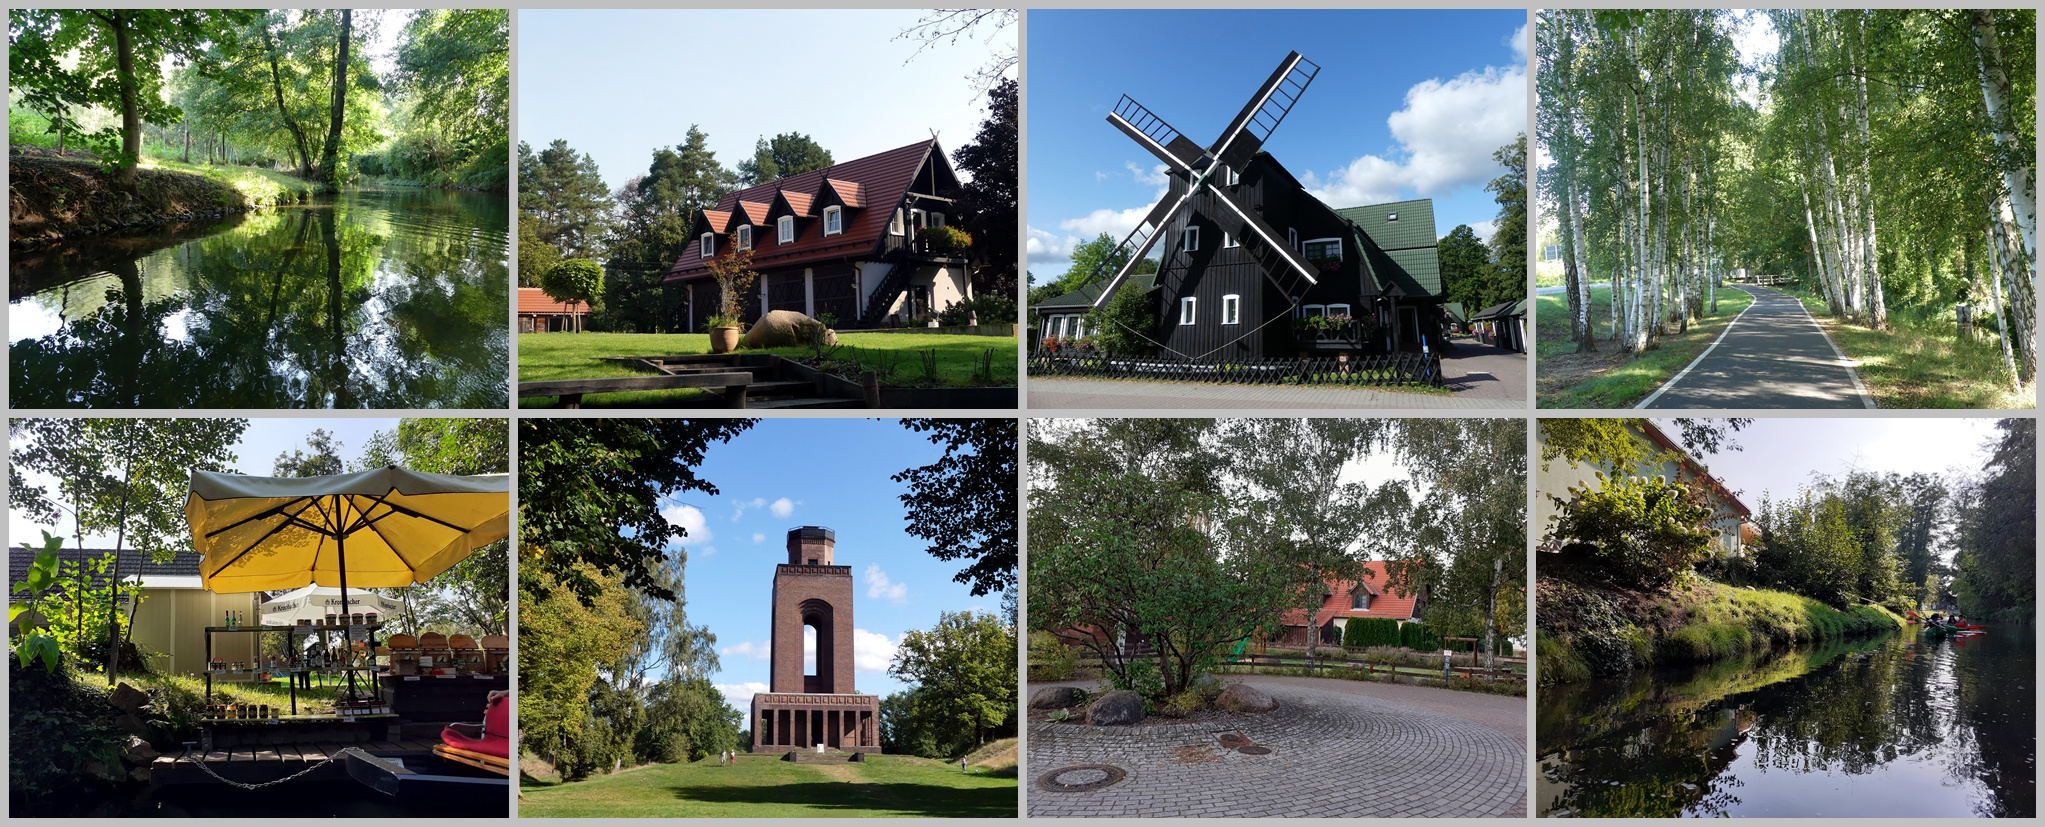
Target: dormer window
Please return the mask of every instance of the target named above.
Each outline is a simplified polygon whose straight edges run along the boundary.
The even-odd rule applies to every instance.
[[[825,209],[823,217],[824,225],[824,236],[830,236],[843,233],[842,220],[842,211],[840,207],[833,206]]]
[[[1368,592],[1357,591],[1352,593],[1352,602],[1351,609],[1357,611],[1366,611],[1370,610],[1371,596]]]
[[[889,234],[899,236],[905,235],[903,211],[898,208],[894,212],[889,225]]]
[[[706,260],[714,257],[715,249],[715,233],[706,232],[700,236],[699,245],[699,256]]]
[[[752,239],[752,225],[741,225],[737,230],[737,245],[739,250],[751,250],[753,246]]]
[[[794,243],[795,238],[794,218],[790,216],[782,216],[777,221],[777,243],[782,244]]]

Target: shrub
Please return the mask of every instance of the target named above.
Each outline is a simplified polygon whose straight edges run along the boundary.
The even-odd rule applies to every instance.
[[[1016,317],[1016,304],[1013,297],[996,294],[981,294],[965,302],[951,302],[937,316],[940,325],[949,327],[966,326],[976,317],[979,324],[1012,324]]]
[[[10,656],[9,731],[12,746],[9,757],[10,797],[15,815],[32,814],[57,804],[55,797],[86,782],[85,766],[93,761],[119,773],[118,752],[125,736],[111,724],[119,712],[107,701],[105,691],[82,684],[67,661],[52,673],[38,663],[24,668],[18,659]]]
[[[1187,716],[1198,712],[1207,707],[1207,702],[1197,690],[1188,690],[1172,696],[1159,705],[1158,713],[1166,717],[1178,718]]]
[[[1443,648],[1440,636],[1436,630],[1424,623],[1418,622],[1411,622],[1401,625],[1399,645],[1417,651],[1438,651]]]
[[[1054,681],[1070,679],[1077,671],[1080,653],[1076,647],[1064,645],[1051,633],[1039,631],[1029,634],[1029,661],[1031,679]]]
[[[559,261],[542,274],[540,285],[546,295],[566,303],[592,303],[603,291],[604,272],[601,265],[592,260],[584,258],[571,258]]]
[[[1594,490],[1571,489],[1574,498],[1561,503],[1561,514],[1552,533],[1557,537],[1575,539],[1589,550],[1588,558],[1616,585],[1645,591],[1662,591],[1703,557],[1714,534],[1703,526],[1711,511],[1690,501],[1687,487],[1658,477],[1635,479],[1621,476],[1606,481],[1604,487]]]
[[[1398,645],[1400,636],[1399,623],[1392,618],[1350,618],[1345,625],[1343,646],[1362,648]]]
[[[933,254],[954,256],[962,254],[971,246],[972,240],[968,233],[958,228],[945,225],[924,227],[919,233]]]

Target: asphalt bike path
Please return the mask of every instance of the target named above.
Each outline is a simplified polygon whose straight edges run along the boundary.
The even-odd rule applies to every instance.
[[[1674,409],[1822,409],[1875,408],[1853,367],[1797,299],[1766,287],[1739,287],[1755,298],[1705,352],[1639,404],[1639,408]]]

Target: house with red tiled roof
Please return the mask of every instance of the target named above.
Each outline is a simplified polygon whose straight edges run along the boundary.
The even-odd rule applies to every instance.
[[[1759,540],[1759,527],[1752,522],[1752,510],[1723,481],[1710,473],[1707,467],[1650,419],[1629,420],[1624,427],[1628,435],[1642,445],[1644,457],[1630,469],[1635,475],[1654,476],[1692,487],[1712,511],[1707,523],[1715,535],[1712,544],[1718,553],[1733,556],[1745,555],[1747,546]],[[1597,490],[1618,470],[1604,465],[1578,464],[1560,457],[1539,464],[1536,475],[1537,498],[1533,524],[1543,537],[1536,551],[1555,553],[1569,545],[1572,538],[1554,536],[1554,528],[1561,515],[1562,502],[1574,490]],[[1537,438],[1545,442],[1545,432],[1537,427]]]
[[[761,276],[741,303],[741,318],[749,323],[772,310],[793,310],[814,317],[829,313],[839,329],[871,328],[907,322],[972,298],[966,250],[951,249],[926,229],[946,225],[955,214],[960,181],[935,138],[740,190],[692,216],[692,236],[696,239],[671,267],[665,281],[683,286],[687,330],[705,331],[708,318],[720,310],[720,291],[706,264],[732,244],[751,251],[753,270]]]
[[[1329,580],[1326,584],[1327,596],[1311,618],[1311,628],[1318,630],[1320,643],[1340,644],[1346,623],[1353,618],[1389,618],[1403,623],[1418,621],[1426,606],[1425,593],[1402,597],[1391,589],[1388,574],[1383,561],[1370,561],[1363,564],[1365,577],[1355,583]],[[1283,633],[1273,642],[1283,645],[1305,645],[1310,622],[1304,611],[1294,610],[1282,615]]]
[[[541,288],[521,287],[518,291],[518,332],[523,333],[567,331],[579,331],[585,329],[589,308],[588,302],[569,303],[560,301],[546,294]]]

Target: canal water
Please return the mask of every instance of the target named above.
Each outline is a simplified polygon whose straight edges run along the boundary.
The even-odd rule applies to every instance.
[[[1987,634],[1952,640],[1922,638],[1915,627],[1885,636],[1757,655],[1697,667],[1642,670],[1626,677],[1539,688],[1537,697],[1538,803],[1540,816],[1734,817],[2035,817],[2035,651],[2031,626],[1994,626]]]
[[[505,195],[422,189],[352,190],[302,205],[23,252],[11,255],[9,325],[11,399],[16,408],[498,408],[507,403],[509,341],[508,199]]]

